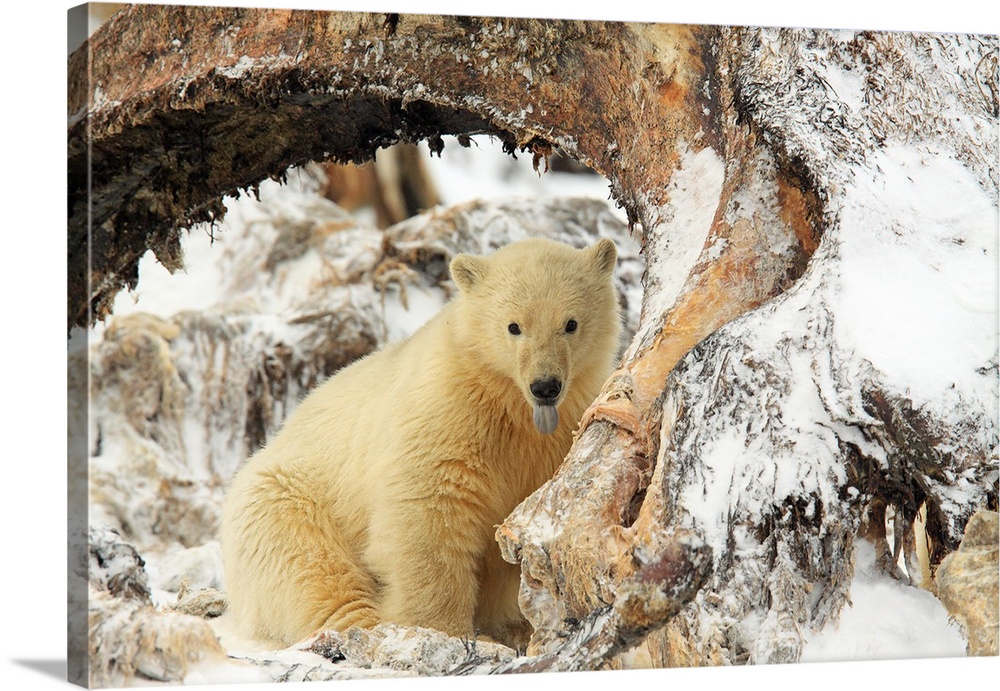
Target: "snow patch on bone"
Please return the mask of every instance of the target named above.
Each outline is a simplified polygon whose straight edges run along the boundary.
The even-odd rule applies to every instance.
[[[858,175],[858,185],[847,192],[841,213],[841,285],[836,307],[837,327],[844,342],[851,342],[858,356],[867,360],[891,382],[899,382],[918,405],[942,399],[977,397],[981,387],[973,373],[996,362],[998,298],[997,281],[997,209],[969,169],[945,153],[893,148],[877,153],[867,176]]]

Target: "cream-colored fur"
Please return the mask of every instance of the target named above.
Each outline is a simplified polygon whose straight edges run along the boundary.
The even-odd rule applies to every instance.
[[[481,634],[509,644],[523,644],[529,631],[517,603],[519,569],[501,560],[493,532],[514,507],[552,475],[570,447],[573,429],[610,372],[620,338],[620,316],[611,278],[617,255],[613,243],[605,239],[582,251],[548,240],[535,239],[513,244],[488,257],[457,256],[450,267],[460,293],[437,315],[407,340],[384,348],[342,370],[310,394],[288,419],[280,433],[236,474],[225,500],[221,530],[226,588],[230,611],[246,634],[288,645],[320,629],[372,626],[381,621],[428,627],[461,636]],[[558,425],[552,434],[541,434],[533,422],[532,381],[559,378]],[[570,334],[566,327],[571,319],[579,325]],[[511,323],[519,324],[520,334],[510,334]]]

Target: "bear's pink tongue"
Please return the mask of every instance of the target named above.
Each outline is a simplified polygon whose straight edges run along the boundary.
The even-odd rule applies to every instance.
[[[555,406],[545,405],[535,405],[533,408],[533,420],[536,427],[542,434],[549,434],[555,431],[558,423],[558,411]]]

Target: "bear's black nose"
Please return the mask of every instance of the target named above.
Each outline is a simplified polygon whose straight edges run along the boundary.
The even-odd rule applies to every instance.
[[[548,405],[553,403],[558,396],[561,390],[561,382],[555,378],[538,379],[531,383],[529,388],[533,396],[542,404]]]

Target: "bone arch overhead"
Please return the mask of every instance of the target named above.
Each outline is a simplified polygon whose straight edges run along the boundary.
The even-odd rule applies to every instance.
[[[225,213],[222,198],[254,189],[264,178],[280,178],[288,168],[311,160],[366,161],[379,149],[399,141],[428,140],[432,149],[442,146],[441,134],[498,136],[506,149],[544,157],[554,145],[611,179],[612,194],[633,222],[652,227],[677,160],[677,145],[712,146],[725,159],[735,139],[720,123],[731,119],[731,105],[721,100],[712,47],[718,37],[716,27],[598,22],[168,6],[132,6],[115,15],[70,57],[69,113],[69,326],[85,326],[108,315],[115,292],[136,285],[138,260],[148,248],[171,271],[181,267],[180,232],[198,222],[218,222]],[[792,187],[809,190],[796,178]],[[806,235],[817,235],[808,221]]]

